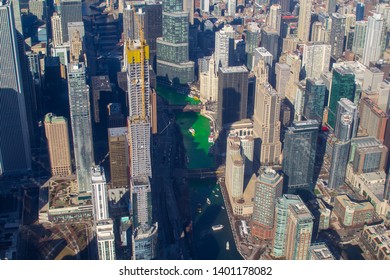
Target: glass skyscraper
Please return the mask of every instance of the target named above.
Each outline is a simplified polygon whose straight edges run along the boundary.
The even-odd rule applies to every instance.
[[[189,61],[189,34],[188,11],[183,11],[183,2],[180,0],[167,0],[163,2],[163,15],[162,19],[163,31],[163,37],[157,38],[157,76],[166,79],[175,84],[185,84],[194,81],[194,62]]]
[[[317,143],[317,139],[319,127],[319,123],[315,120],[309,120],[305,121],[295,122],[288,128],[285,134],[282,169],[285,175],[284,178],[285,185],[289,193],[293,193],[298,189],[312,190],[314,186],[313,177]]]
[[[31,169],[31,161],[30,138],[26,106],[27,90],[25,87],[25,78],[23,74],[22,61],[25,57],[20,56],[18,40],[19,36],[15,25],[15,21],[12,9],[11,1],[5,0],[0,0],[0,17],[1,21],[0,28],[0,44],[1,48],[0,55],[0,174],[9,174],[22,173]]]
[[[79,192],[87,192],[91,191],[91,168],[94,163],[94,157],[92,133],[91,118],[90,108],[89,89],[88,85],[86,83],[86,69],[84,63],[75,63],[68,64],[68,87],[71,123],[76,171]]]
[[[332,157],[329,175],[329,181],[328,186],[332,188],[338,187],[344,184],[349,152],[351,143],[351,138],[355,136],[357,131],[358,122],[357,107],[349,100],[343,97],[338,103],[335,131],[336,140],[333,146]]]
[[[333,76],[332,80],[331,93],[329,101],[328,124],[333,128],[335,128],[337,108],[338,102],[341,98],[346,98],[350,100],[350,101],[354,101],[355,93],[355,76],[353,72],[349,69],[341,66],[342,67],[337,67],[333,69]]]
[[[312,119],[316,120],[320,123],[322,122],[323,114],[325,103],[325,92],[326,88],[323,80],[319,79],[312,79],[310,78],[306,80],[306,86],[304,104],[304,116],[308,119]]]

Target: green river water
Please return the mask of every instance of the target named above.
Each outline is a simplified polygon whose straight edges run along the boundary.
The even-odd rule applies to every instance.
[[[194,246],[196,259],[207,260],[215,260],[242,259],[236,249],[227,214],[221,192],[220,187],[216,182],[216,178],[212,178],[202,179],[189,179],[190,196],[193,225]],[[182,134],[187,157],[187,168],[191,169],[215,167],[214,156],[208,154],[212,144],[208,142],[208,138],[210,131],[209,120],[198,113],[192,112],[180,112],[175,112],[176,118],[176,122],[179,126]],[[171,89],[161,87],[157,87],[157,93],[172,105],[197,104],[199,101],[193,99],[178,93]],[[224,225],[223,229],[219,231],[214,231],[210,228],[218,223]],[[195,136],[188,131],[191,127],[195,130]],[[210,205],[206,204],[207,197],[211,201]],[[229,242],[229,250],[226,249],[226,242]],[[199,214],[198,208],[199,204],[202,208]]]

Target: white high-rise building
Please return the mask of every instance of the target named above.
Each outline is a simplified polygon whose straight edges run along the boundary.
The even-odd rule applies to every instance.
[[[92,190],[92,199],[93,203],[94,217],[95,221],[103,220],[109,218],[108,203],[107,191],[106,180],[103,167],[99,166],[95,166],[91,168]]]
[[[233,16],[234,17],[236,12],[237,0],[228,0],[228,14],[229,16]]]
[[[268,24],[267,25],[272,29],[277,31],[279,35],[281,24],[281,5],[277,4],[275,4],[270,7],[270,8],[268,20]]]
[[[353,37],[352,51],[357,55],[361,57],[362,57],[364,49],[366,33],[367,31],[367,21],[357,21],[355,24],[354,39]]]
[[[98,250],[98,254],[99,260],[114,260],[116,259],[115,248],[115,239],[112,219],[103,219],[105,220],[100,220],[96,222],[95,231],[96,229],[96,238]]]
[[[226,67],[231,66],[234,58],[234,39],[235,31],[231,25],[225,25],[220,31],[216,32],[215,39],[215,61],[216,65],[215,69],[215,73],[218,73],[218,69],[221,67]]]
[[[216,102],[218,99],[218,77],[215,71],[215,61],[214,56],[212,56],[208,63],[209,63],[208,71],[206,72],[201,72],[199,77],[200,81],[200,96],[205,99],[211,101]]]
[[[304,47],[302,59],[302,68],[304,68],[306,73],[306,78],[320,78],[321,73],[329,71],[330,59],[331,46],[327,44],[315,43],[306,43]]]
[[[299,1],[300,5],[298,23],[298,36],[299,40],[303,42],[307,42],[309,39],[310,30],[311,16],[312,1],[310,0],[301,0]]]
[[[383,17],[379,14],[374,14],[368,17],[368,21],[367,30],[366,34],[365,39],[363,54],[363,59],[362,63],[368,67],[370,62],[379,60],[381,56],[382,40],[384,24]]]

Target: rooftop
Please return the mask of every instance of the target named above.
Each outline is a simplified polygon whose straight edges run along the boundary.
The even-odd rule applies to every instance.
[[[311,245],[309,249],[310,253],[312,259],[321,260],[334,260],[334,257],[325,243],[317,243],[319,244],[315,244]]]
[[[223,73],[248,73],[248,69],[244,66],[243,65],[241,66],[224,67],[220,68],[220,71]]]
[[[127,127],[118,127],[114,128],[108,128],[108,131],[109,137],[116,137],[123,136],[127,135]]]
[[[367,210],[374,210],[374,208],[370,202],[365,201],[361,202],[353,201],[346,195],[340,195],[335,198],[343,207],[348,208],[352,208],[355,210],[360,210],[358,211]]]

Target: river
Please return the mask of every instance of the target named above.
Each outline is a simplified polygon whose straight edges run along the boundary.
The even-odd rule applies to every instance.
[[[193,243],[195,259],[204,260],[221,260],[242,259],[235,246],[233,237],[224,203],[220,189],[220,187],[216,182],[217,178],[212,178],[202,179],[188,179],[191,212],[193,224]],[[213,155],[208,152],[213,144],[208,142],[208,138],[210,131],[209,120],[198,113],[190,112],[175,112],[176,122],[179,126],[182,135],[187,158],[187,169],[207,168],[214,167],[215,163]],[[157,87],[157,93],[172,105],[180,105],[189,103],[194,104],[200,102],[167,88]],[[218,224],[223,224],[224,228],[218,231],[213,231],[211,227]],[[194,136],[189,130],[191,127],[195,130]],[[226,242],[229,242],[229,250],[226,249]],[[208,197],[211,204],[206,203]]]

